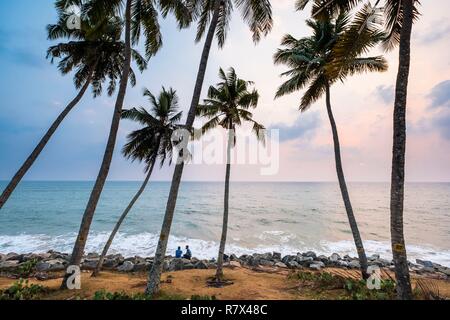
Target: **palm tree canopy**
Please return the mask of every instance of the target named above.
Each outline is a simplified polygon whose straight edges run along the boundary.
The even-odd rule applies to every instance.
[[[172,135],[174,131],[181,128],[179,124],[183,113],[178,111],[178,97],[175,90],[171,88],[167,90],[163,87],[161,92],[157,98],[148,89],[144,89],[144,96],[148,98],[151,106],[150,112],[142,107],[124,110],[122,114],[122,118],[131,120],[137,122],[143,126],[143,127],[130,133],[127,138],[128,141],[122,151],[125,157],[132,160],[144,161],[146,164],[146,172],[150,169],[152,163],[159,157],[161,167],[167,158],[171,161],[173,148],[172,139]]]
[[[219,16],[216,31],[216,36],[220,48],[224,46],[226,38],[233,12],[235,7],[240,10],[242,18],[247,24],[253,34],[253,40],[257,42],[271,31],[273,24],[271,4],[269,0],[218,0],[221,1],[219,12]],[[192,19],[197,21],[197,29],[196,42],[200,41],[207,31],[208,27],[213,15],[215,0],[186,0],[186,5],[191,12]]]
[[[250,92],[249,87],[254,82],[242,80],[238,78],[234,69],[232,67],[227,74],[220,68],[219,75],[222,82],[218,83],[217,87],[211,86],[208,91],[208,98],[204,100],[204,104],[197,107],[197,115],[206,117],[209,120],[202,126],[202,132],[205,133],[219,126],[228,130],[234,130],[244,122],[250,122],[253,126],[252,130],[260,141],[264,141],[264,133],[263,135],[264,126],[253,120],[253,114],[248,110],[251,108],[256,108],[258,103],[259,97],[258,92],[254,89]]]
[[[158,18],[159,16],[158,9],[160,9],[164,18],[168,13],[173,12],[178,22],[180,27],[186,27],[192,18],[190,12],[184,4],[182,0],[131,0],[131,39],[134,46],[139,42],[142,36],[145,38],[145,47],[147,60],[156,54],[162,46],[162,37]],[[99,21],[104,19],[108,16],[120,16],[123,12],[127,0],[56,0],[56,6],[59,13],[65,12],[67,8],[74,5],[80,8],[83,18]]]
[[[363,30],[363,35],[352,41],[354,33],[359,32],[361,25],[358,19],[352,22],[347,14],[340,13],[335,19],[323,20],[308,20],[307,25],[312,29],[313,33],[310,37],[296,39],[290,35],[286,35],[282,41],[283,48],[277,51],[274,57],[275,64],[284,64],[290,68],[281,75],[290,78],[280,86],[276,94],[276,98],[283,96],[308,87],[301,100],[300,110],[305,111],[325,93],[327,87],[339,80],[343,81],[349,76],[358,73],[378,71],[387,71],[387,62],[382,56],[368,57],[361,56],[382,40],[383,36],[381,32],[368,29]],[[346,52],[347,56],[342,56],[342,52]]]
[[[386,50],[391,50],[400,42],[400,34],[403,23],[403,14],[404,10],[402,1],[398,0],[384,0],[384,6],[385,30],[386,36],[382,42],[383,46]],[[312,15],[320,19],[326,19],[330,16],[334,16],[340,12],[348,12],[356,7],[364,1],[362,0],[296,0],[296,10],[304,10],[307,4],[312,3]],[[420,15],[418,8],[420,4],[420,0],[414,0],[413,17],[414,21],[418,19]],[[382,1],[378,0],[372,9]],[[371,10],[370,14],[375,14],[375,12]]]
[[[67,14],[65,13],[60,15],[57,24],[47,26],[48,36],[49,40],[66,39],[70,40],[50,47],[47,52],[47,58],[50,58],[53,64],[55,59],[59,59],[58,68],[63,75],[67,74],[75,70],[74,79],[75,86],[79,88],[86,82],[91,72],[93,72],[91,83],[93,91],[95,97],[101,94],[104,82],[108,80],[108,95],[112,95],[116,88],[117,82],[122,73],[125,60],[125,45],[120,39],[122,28],[122,23],[120,19],[116,17],[112,17],[100,21],[100,23],[95,24],[88,20],[83,20],[83,27],[79,30],[75,29],[69,30],[66,23],[68,18]],[[142,57],[138,51],[132,49],[132,57],[141,72],[147,68],[147,61]],[[136,77],[132,68],[130,68],[130,82],[133,87],[136,83]]]

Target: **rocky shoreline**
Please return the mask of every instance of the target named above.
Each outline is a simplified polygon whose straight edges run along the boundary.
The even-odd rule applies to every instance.
[[[327,267],[347,269],[356,269],[360,267],[358,259],[347,255],[342,257],[337,252],[329,256],[319,255],[311,251],[284,256],[276,252],[269,253],[237,256],[233,254],[225,257],[225,265],[231,267],[269,267],[283,269],[301,269],[318,271]],[[64,271],[68,265],[70,258],[69,254],[53,251],[43,253],[15,254],[17,253],[0,254],[0,276],[27,276],[46,279],[49,273]],[[120,254],[111,254],[106,257],[103,266],[104,270],[128,273],[143,272],[147,271],[151,268],[154,258],[137,256],[125,258]],[[217,261],[193,258],[189,260],[167,256],[163,267],[165,272],[194,269],[215,269]],[[450,268],[432,262],[417,259],[415,263],[409,262],[411,272],[418,274],[424,274],[450,281]],[[89,253],[82,260],[81,269],[87,271],[94,270],[100,256],[96,253]],[[378,255],[373,255],[368,258],[370,265],[393,270],[393,262],[383,259]]]

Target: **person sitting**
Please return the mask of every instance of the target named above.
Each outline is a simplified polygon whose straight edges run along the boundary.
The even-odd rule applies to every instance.
[[[192,258],[192,254],[189,248],[189,246],[186,246],[186,252],[183,257],[184,258],[190,260]]]
[[[181,249],[181,247],[177,247],[179,248],[176,250],[176,258],[181,258],[183,253]]]

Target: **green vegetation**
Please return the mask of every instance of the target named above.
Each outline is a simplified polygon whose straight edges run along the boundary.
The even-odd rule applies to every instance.
[[[30,276],[35,270],[36,264],[37,266],[38,260],[36,259],[32,259],[27,261],[26,262],[21,264],[17,269],[17,273],[20,277],[21,278],[26,278]]]
[[[10,287],[4,290],[0,290],[0,300],[37,300],[44,294],[48,292],[48,289],[42,286],[34,284],[29,284],[28,280],[21,279],[16,282]]]

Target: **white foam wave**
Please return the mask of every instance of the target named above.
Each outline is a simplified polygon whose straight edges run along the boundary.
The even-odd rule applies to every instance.
[[[271,252],[275,251],[284,254],[294,254],[311,250],[319,254],[330,255],[335,252],[341,255],[347,255],[356,256],[356,251],[352,241],[323,241],[315,245],[300,243],[294,246],[295,240],[287,244],[287,240],[293,240],[289,235],[276,231],[261,234],[261,239],[272,241],[263,243],[252,246],[244,246],[236,239],[232,239],[227,246],[226,253],[233,253],[238,255],[247,254]],[[12,252],[21,253],[39,253],[51,250],[70,253],[77,234],[72,233],[58,236],[51,236],[42,234],[0,235],[0,253]],[[157,245],[158,236],[150,233],[130,234],[118,233],[111,247],[110,253],[120,253],[125,256],[153,256]],[[211,259],[217,257],[218,246],[217,242],[198,239],[191,239],[183,237],[171,236],[168,245],[168,254],[173,254],[178,246],[189,245],[194,255],[199,258]],[[413,262],[417,259],[429,260],[450,267],[450,250],[444,250],[425,245],[421,246],[407,245],[408,259]],[[390,243],[370,240],[364,242],[367,255],[377,254],[386,259],[391,259]],[[102,232],[90,234],[85,252],[100,252],[110,233]],[[266,243],[274,243],[269,245]]]

